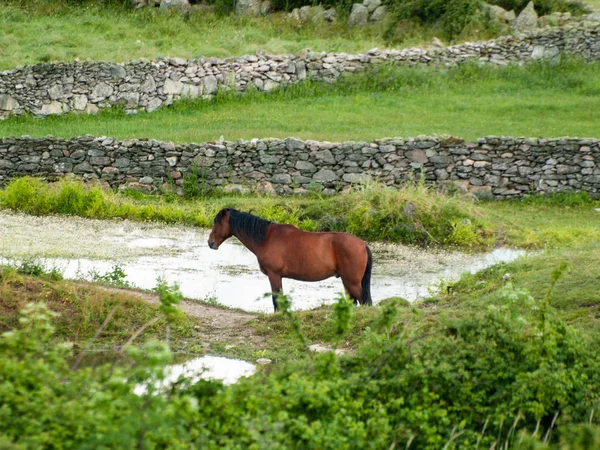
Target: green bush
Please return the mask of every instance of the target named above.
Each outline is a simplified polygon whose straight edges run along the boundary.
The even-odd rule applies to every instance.
[[[270,369],[228,387],[214,381],[187,382],[181,379],[177,386],[159,393],[149,384],[147,394],[135,395],[132,391],[137,384],[162,379],[162,367],[172,359],[165,345],[154,342],[129,350],[129,366],[102,366],[92,369],[70,370],[68,362],[70,351],[67,345],[50,345],[53,316],[41,303],[24,309],[20,328],[0,335],[0,443],[11,448],[197,448],[326,449],[395,448],[432,449],[519,448],[593,450],[600,441],[600,428],[594,415],[600,405],[600,363],[598,335],[582,335],[557,318],[546,301],[536,301],[526,293],[507,286],[500,303],[490,309],[459,320],[441,321],[426,332],[410,326],[411,320],[399,313],[400,303],[388,301],[372,328],[365,331],[363,344],[356,354],[338,358],[332,351]],[[342,301],[333,311],[339,336],[347,331],[355,307]]]
[[[392,14],[392,20],[386,32],[387,39],[392,42],[404,40],[404,36],[418,33],[424,29],[433,30],[439,30],[440,37],[451,41],[465,36],[472,32],[484,30],[489,34],[497,34],[503,29],[503,25],[486,11],[483,0],[391,0],[389,4]],[[535,2],[535,9],[539,16],[549,14],[553,12],[570,12],[576,14],[585,13],[587,9],[583,3],[569,0],[540,0]],[[528,4],[530,0],[492,0],[488,3],[497,5],[509,10],[514,10],[518,13]]]
[[[346,196],[338,196],[325,203],[315,203],[307,206],[301,218],[308,218],[314,221],[318,231],[342,231],[351,233],[367,240],[383,240],[408,244],[433,245],[443,245],[467,247],[483,247],[493,243],[493,237],[488,233],[481,213],[475,205],[462,198],[443,195],[435,192],[421,183],[407,185],[401,189],[378,186],[374,184],[365,186]]]
[[[483,2],[479,0],[394,0],[390,6],[393,18],[387,31],[387,39],[392,40],[402,40],[402,34],[411,32],[416,27],[439,29],[442,38],[452,40],[469,31],[478,27],[493,27],[493,20],[484,14]]]
[[[576,14],[586,13],[588,10],[584,3],[576,0],[534,0],[534,7],[538,16],[546,15],[555,12],[570,12]],[[518,13],[526,7],[530,0],[490,0],[488,3],[500,6],[508,11],[513,10]]]

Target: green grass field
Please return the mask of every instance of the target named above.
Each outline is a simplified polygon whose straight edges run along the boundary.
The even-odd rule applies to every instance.
[[[231,16],[220,17],[212,13],[203,12],[194,13],[188,16],[162,11],[145,10],[138,11],[112,10],[99,7],[67,9],[63,11],[48,7],[46,12],[41,8],[32,14],[20,8],[0,5],[0,70],[44,62],[82,60],[100,60],[121,62],[139,58],[173,57],[196,58],[201,56],[228,57],[254,53],[259,50],[275,53],[293,53],[305,48],[321,51],[365,52],[371,48],[385,46],[382,26],[373,26],[358,30],[351,30],[344,24],[328,26],[300,25],[290,20],[283,14],[278,14],[262,19]]]
[[[422,27],[411,31],[404,30],[391,40],[385,38],[386,24],[379,24],[358,28],[349,28],[343,19],[334,24],[300,24],[288,18],[286,13],[278,13],[262,18],[245,18],[232,15],[220,16],[206,10],[197,11],[182,15],[172,11],[146,9],[135,11],[88,2],[85,7],[46,0],[20,0],[28,7],[18,7],[19,0],[11,0],[0,6],[0,70],[44,62],[82,60],[100,60],[120,62],[138,58],[174,57],[195,58],[201,56],[228,57],[253,53],[259,50],[275,53],[293,53],[305,48],[321,51],[364,52],[372,48],[405,47],[429,43],[434,36],[441,37],[441,30],[433,26]],[[485,29],[478,27],[459,37],[455,41],[487,39],[509,31],[501,28]],[[600,0],[588,0],[589,5],[600,11]]]
[[[46,0],[10,0],[0,5],[0,70],[44,62],[82,60],[101,60],[119,62],[140,58],[172,57],[195,58],[202,56],[228,57],[254,53],[258,50],[274,53],[294,53],[307,47],[315,51],[365,52],[373,47],[410,46],[429,43],[435,35],[441,36],[438,28],[424,27],[402,34],[402,42],[385,40],[386,24],[382,23],[356,28],[348,27],[344,17],[333,24],[298,23],[282,12],[259,18],[240,17],[233,15],[219,15],[205,9],[184,14],[152,8],[134,11],[120,7],[103,6],[99,3],[80,1],[80,7],[74,3]],[[501,30],[471,30],[461,38],[473,40],[495,37]],[[26,6],[16,6],[23,2]]]
[[[145,137],[178,142],[199,142],[217,140],[221,136],[228,140],[295,136],[305,139],[337,141],[348,140],[369,140],[377,138],[426,134],[449,134],[471,139],[487,135],[559,137],[563,136],[596,137],[598,133],[597,111],[600,107],[600,64],[567,61],[555,66],[536,64],[524,67],[486,68],[469,65],[451,69],[382,67],[372,73],[350,76],[333,85],[314,83],[292,87],[267,94],[255,92],[242,96],[225,94],[214,101],[183,102],[150,114],[127,115],[118,110],[104,111],[97,116],[69,115],[36,119],[29,117],[11,118],[0,123],[0,136],[37,136],[52,135],[66,138],[85,134],[106,135],[121,138]]]

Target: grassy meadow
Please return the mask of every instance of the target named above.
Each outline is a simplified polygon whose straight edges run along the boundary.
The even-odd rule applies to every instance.
[[[196,58],[203,56],[224,58],[254,53],[258,50],[274,53],[292,53],[308,48],[314,51],[364,52],[375,47],[386,48],[401,42],[390,42],[385,37],[386,24],[376,24],[359,28],[348,27],[344,19],[334,23],[301,24],[287,17],[287,13],[278,13],[262,18],[252,18],[218,14],[206,8],[183,15],[177,12],[151,8],[134,11],[116,4],[107,6],[97,2],[81,2],[83,7],[67,2],[43,0],[18,2],[9,0],[0,5],[0,29],[4,30],[0,37],[0,70],[46,62],[82,60],[98,60],[120,62],[141,58],[173,57]],[[403,37],[402,47],[428,43],[435,34],[435,30],[424,30]],[[469,39],[485,39],[499,32],[482,29],[469,32]]]
[[[600,0],[587,0],[586,2],[590,7],[596,11],[600,11]]]
[[[372,48],[404,47],[429,44],[434,36],[443,39],[444,31],[436,23],[418,26],[392,25],[381,23],[358,28],[348,27],[345,20],[348,13],[341,7],[338,11],[339,20],[335,23],[300,23],[287,17],[287,13],[280,12],[261,18],[250,18],[218,13],[219,8],[203,8],[184,14],[152,8],[134,11],[118,1],[7,0],[0,5],[0,70],[46,62],[81,60],[97,60],[121,62],[139,58],[175,57],[194,58],[205,56],[222,58],[254,53],[259,50],[271,53],[294,53],[307,47],[315,51],[364,52]],[[509,32],[508,27],[487,21],[467,28],[448,43],[489,39]],[[599,0],[587,0],[588,6],[600,10]]]
[[[385,137],[448,134],[470,139],[490,135],[559,137],[564,136],[595,137],[598,132],[597,112],[600,107],[600,64],[569,60],[556,65],[538,63],[520,67],[493,68],[467,64],[452,69],[394,67],[382,66],[370,72],[347,77],[334,84],[313,82],[281,89],[270,93],[252,92],[242,95],[223,93],[211,101],[180,102],[156,112],[128,115],[118,110],[103,111],[96,116],[70,114],[39,119],[28,117],[12,117],[0,123],[0,136],[39,136],[52,135],[65,138],[88,134],[125,138],[144,137],[177,142],[200,142],[216,140],[222,135],[227,140],[295,136],[305,139],[336,141],[351,140],[370,140]]]
[[[107,9],[101,6],[93,6],[85,8],[57,8],[49,4],[46,8],[36,7],[33,14],[27,10],[8,5],[0,6],[0,29],[4,30],[0,38],[0,71],[27,65],[57,61],[94,60],[121,62],[142,58],[172,57],[197,58],[202,56],[223,58],[254,53],[258,50],[274,53],[293,53],[306,48],[318,51],[364,52],[375,47],[385,47],[382,27],[369,27],[359,30],[351,30],[345,24],[329,25],[310,25],[302,26],[281,14],[259,19],[233,16],[220,16],[210,12],[204,11],[185,16],[177,13],[149,10],[131,11],[120,8]]]

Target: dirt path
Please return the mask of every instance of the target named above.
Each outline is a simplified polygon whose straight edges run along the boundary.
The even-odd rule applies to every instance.
[[[191,316],[199,320],[200,324],[195,327],[197,337],[208,343],[219,342],[225,342],[229,345],[248,345],[260,349],[266,346],[265,338],[255,333],[255,328],[247,324],[258,319],[258,314],[217,307],[199,303],[192,300],[185,299],[180,303],[179,307],[186,315]],[[96,287],[111,292],[126,294],[137,297],[151,304],[158,305],[159,301],[157,294],[147,292],[134,289],[124,289],[113,287],[101,287],[94,285]]]

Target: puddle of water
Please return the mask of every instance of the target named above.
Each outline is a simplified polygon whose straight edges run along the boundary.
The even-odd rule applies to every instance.
[[[247,377],[253,375],[256,371],[256,366],[245,361],[221,357],[207,356],[198,358],[193,359],[182,364],[172,365],[165,368],[165,378],[158,383],[155,387],[161,390],[169,387],[178,380],[182,376],[188,379],[193,383],[201,379],[214,379],[223,381],[224,384],[231,384],[236,382],[242,377]],[[141,395],[147,392],[147,384],[140,384],[135,387],[134,391],[137,395]]]
[[[213,299],[224,305],[257,312],[272,312],[271,296],[265,296],[270,290],[268,279],[259,270],[256,257],[234,239],[225,242],[217,252],[207,246],[208,231],[186,227],[118,221],[105,221],[84,219],[73,217],[36,217],[0,212],[0,262],[18,261],[29,258],[38,258],[48,268],[57,268],[68,278],[92,279],[92,273],[105,274],[117,264],[127,273],[126,281],[145,290],[156,287],[158,276],[170,283],[178,283],[184,296],[202,300]],[[402,297],[410,301],[427,296],[441,278],[448,280],[455,279],[465,272],[474,272],[499,262],[509,262],[525,254],[522,250],[501,248],[486,254],[467,254],[455,252],[434,251],[398,245],[372,243],[374,261],[371,291],[374,303],[393,296]],[[292,299],[294,309],[310,309],[320,305],[334,302],[343,289],[341,279],[331,278],[320,282],[305,282],[283,279],[283,289]]]

